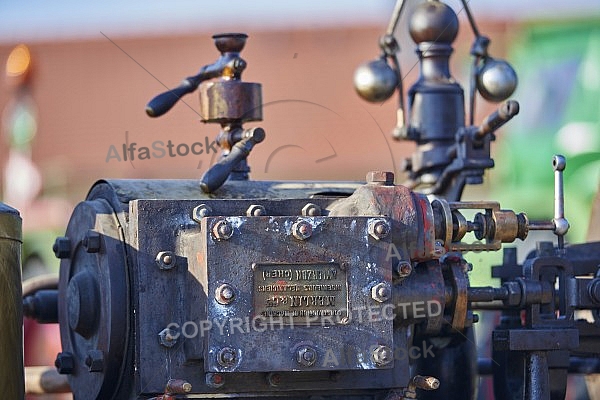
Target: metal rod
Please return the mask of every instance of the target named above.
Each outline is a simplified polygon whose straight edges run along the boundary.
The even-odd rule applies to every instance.
[[[399,21],[404,5],[404,0],[397,0],[394,9],[392,13],[392,17],[388,25],[386,32],[387,35],[393,35],[394,32]]]
[[[0,336],[0,392],[3,398],[22,400],[24,395],[23,342],[22,290],[21,283],[21,265],[20,261],[22,238],[22,222],[18,211],[0,202],[0,294],[0,321],[2,321],[2,332]]]
[[[480,33],[477,27],[473,16],[468,6],[468,1],[464,0],[461,0],[464,9],[467,15],[470,24],[474,34],[476,37],[480,36]]]
[[[25,368],[25,390],[27,394],[67,393],[71,392],[67,376],[65,375],[60,375],[55,366],[29,366]]]

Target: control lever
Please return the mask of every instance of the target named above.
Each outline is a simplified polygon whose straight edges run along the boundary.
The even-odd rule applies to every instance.
[[[222,186],[229,176],[240,162],[246,159],[253,147],[265,139],[265,131],[261,128],[254,128],[245,130],[241,140],[233,145],[230,152],[204,173],[201,179],[200,188],[206,193],[210,193]]]
[[[474,133],[474,139],[483,139],[488,134],[492,133],[501,127],[519,113],[520,109],[519,103],[514,100],[508,100],[499,108],[487,117]]]

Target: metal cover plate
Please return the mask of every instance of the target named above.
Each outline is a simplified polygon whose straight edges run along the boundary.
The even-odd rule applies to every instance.
[[[369,233],[370,219],[386,219],[377,217],[328,217],[268,216],[250,217],[204,217],[201,222],[201,253],[199,269],[206,271],[206,283],[202,282],[207,298],[207,324],[203,336],[206,341],[204,364],[206,370],[214,372],[237,372],[315,370],[356,370],[393,368],[393,362],[383,366],[376,364],[371,356],[373,346],[383,345],[393,348],[393,319],[382,317],[381,311],[383,304],[372,299],[372,287],[383,282],[391,285],[392,274],[391,259],[387,256],[392,235],[376,241]],[[299,240],[292,234],[292,228],[300,219],[312,225],[312,235],[305,240]],[[298,361],[298,350],[308,345],[316,351],[317,361],[308,367]],[[217,239],[214,234],[215,226],[225,221],[232,226],[233,234],[228,239]],[[234,295],[232,301],[225,303],[217,298],[223,285],[232,288]],[[223,363],[221,356],[223,349],[233,354],[231,363]],[[326,281],[332,281],[332,287],[310,287],[310,285],[327,285]],[[323,310],[331,310],[331,315],[314,315]],[[283,289],[273,293],[266,289]],[[290,296],[318,296],[309,298]]]
[[[346,270],[341,268],[338,263],[326,263],[320,264],[254,264],[252,268],[254,275],[253,299],[254,315],[267,318],[272,317],[284,317],[285,323],[303,325],[318,325],[322,326],[334,323],[340,323],[348,318],[348,284]]]

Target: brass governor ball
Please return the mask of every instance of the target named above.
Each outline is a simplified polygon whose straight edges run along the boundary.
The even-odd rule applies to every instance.
[[[490,57],[485,63],[478,75],[477,84],[478,91],[484,99],[494,102],[500,102],[505,100],[511,96],[516,89],[518,81],[516,73],[509,63],[503,60],[491,59]]]
[[[365,100],[372,102],[379,102],[384,101],[392,96],[398,84],[398,77],[395,71],[388,65],[384,59],[379,59],[361,65],[356,70],[354,76],[354,84],[356,92]]]

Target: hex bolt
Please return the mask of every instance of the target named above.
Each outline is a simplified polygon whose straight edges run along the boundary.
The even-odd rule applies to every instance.
[[[225,305],[229,304],[234,301],[235,295],[235,291],[234,287],[228,284],[222,284],[216,289],[215,294],[216,301],[220,304]]]
[[[292,232],[293,236],[299,240],[305,240],[309,238],[312,234],[312,225],[308,222],[303,220],[299,220],[292,225]]]
[[[387,282],[382,282],[375,285],[371,288],[371,296],[375,301],[380,302],[384,302],[388,301],[391,297],[392,292],[391,287]]]
[[[297,351],[297,362],[301,365],[308,367],[312,366],[316,363],[317,359],[317,353],[315,349],[309,346],[301,346]]]
[[[230,239],[233,235],[234,231],[232,224],[228,221],[223,219],[216,222],[212,228],[212,232],[215,239],[220,240],[226,240]]]
[[[168,251],[162,251],[157,254],[155,260],[157,264],[161,270],[169,270],[173,269],[176,265],[176,258],[174,254],[172,252]]]
[[[85,365],[88,366],[89,372],[101,372],[104,368],[104,353],[100,350],[90,350],[87,354],[85,361]]]
[[[100,251],[101,243],[101,237],[99,233],[91,229],[87,231],[82,243],[88,253],[96,253]]]
[[[308,203],[302,208],[301,212],[302,216],[310,216],[308,217],[320,216],[322,211],[320,207],[317,205],[313,203]]]
[[[390,226],[385,220],[381,219],[370,219],[368,225],[368,231],[369,235],[373,237],[374,239],[379,240],[383,239],[390,234]]]
[[[62,352],[57,354],[55,361],[55,366],[59,374],[72,374],[74,369],[74,359],[72,354],[68,352]]]
[[[384,366],[390,364],[393,360],[393,353],[390,347],[383,345],[379,345],[372,351],[372,359],[374,363],[378,366]]]
[[[225,380],[222,374],[216,373],[208,373],[205,375],[205,379],[206,385],[212,388],[218,388],[222,387],[225,383]]]
[[[71,249],[71,243],[69,238],[65,237],[57,237],[53,246],[53,251],[56,257],[60,259],[65,259],[70,257]]]
[[[159,338],[159,343],[163,346],[169,348],[171,348],[176,344],[179,334],[172,329],[168,328],[165,328],[158,334]]]
[[[237,360],[237,355],[236,351],[232,348],[229,347],[225,347],[218,351],[217,357],[217,361],[221,366],[226,367],[230,367],[236,364]]]
[[[181,394],[190,393],[192,389],[192,385],[185,380],[181,379],[171,379],[167,382],[166,391],[171,394]]]
[[[246,215],[249,217],[266,215],[266,211],[263,205],[250,205],[246,211]]]
[[[412,272],[412,266],[409,262],[405,261],[400,261],[397,266],[397,272],[399,277],[401,278],[405,278],[409,276]]]
[[[205,204],[200,204],[193,209],[192,213],[192,217],[195,222],[200,223],[202,219],[202,218],[206,217],[210,215],[212,211],[210,207],[209,207]]]
[[[274,372],[272,372],[267,375],[267,383],[272,387],[278,387],[281,383],[282,379],[281,374]]]
[[[434,256],[438,257],[442,257],[446,252],[443,242],[439,241],[437,241],[435,242],[434,251]]]
[[[367,173],[366,179],[367,183],[371,184],[388,185],[394,185],[394,173],[387,171],[371,171]]]

